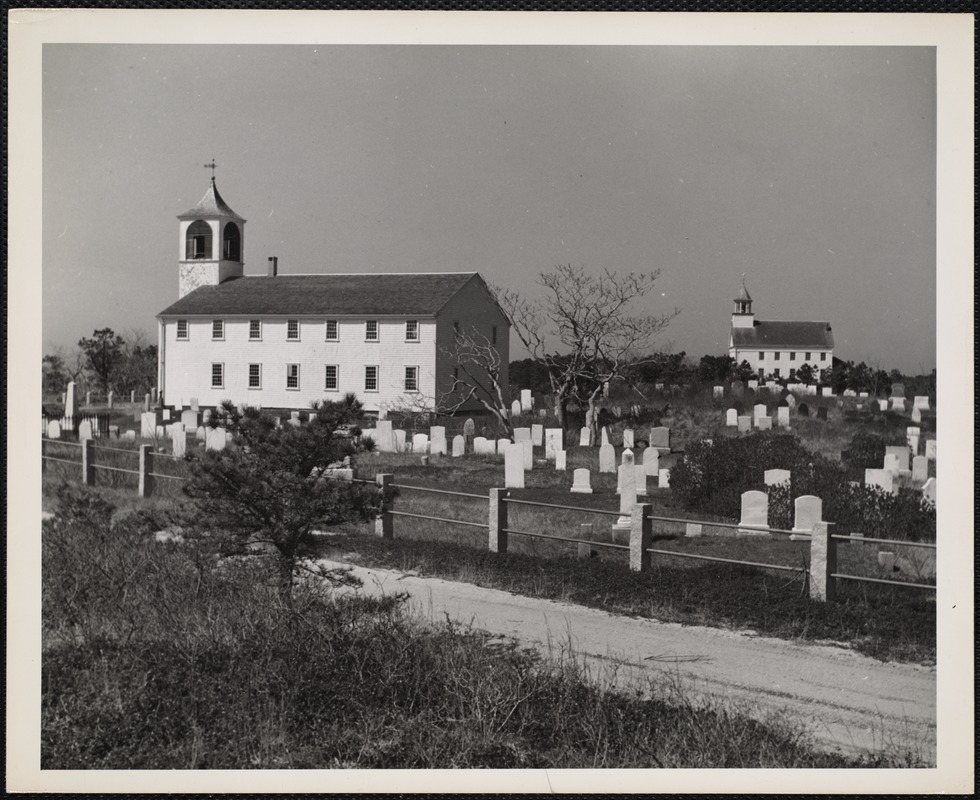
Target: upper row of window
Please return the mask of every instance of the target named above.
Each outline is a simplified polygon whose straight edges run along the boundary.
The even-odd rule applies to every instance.
[[[811,361],[811,351],[805,351],[803,361]],[[789,360],[792,361],[796,360],[797,353],[794,351],[789,351]],[[773,351],[773,360],[780,360],[781,351]],[[820,356],[820,361],[826,361],[827,352],[822,352],[818,355]],[[765,351],[760,351],[758,356],[760,360],[765,359]]]
[[[380,341],[380,333],[378,320],[366,320],[365,325],[365,341]],[[414,342],[419,341],[419,320],[406,320],[405,325],[405,341]],[[300,341],[300,320],[293,319],[286,322],[286,341]],[[337,320],[326,320],[325,329],[325,340],[330,341],[339,341],[339,328]],[[249,320],[249,340],[259,342],[262,338],[262,320],[258,319]],[[189,335],[188,319],[178,319],[176,323],[176,340],[189,340]],[[223,340],[225,335],[225,324],[223,319],[213,319],[212,324],[212,340]]]

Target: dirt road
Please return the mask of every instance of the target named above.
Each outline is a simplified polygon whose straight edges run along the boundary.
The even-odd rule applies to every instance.
[[[670,676],[691,692],[732,701],[757,720],[782,711],[806,725],[820,746],[853,754],[874,751],[883,747],[912,748],[926,761],[934,764],[936,741],[936,670],[915,665],[883,663],[835,646],[796,643],[710,628],[687,626],[609,614],[595,609],[522,596],[472,585],[372,568],[354,567],[354,573],[364,581],[364,590],[374,594],[408,592],[412,608],[424,618],[441,621],[447,616],[500,635],[509,636],[551,652],[570,647],[594,672],[616,664],[620,683]],[[330,566],[349,566],[324,560]]]

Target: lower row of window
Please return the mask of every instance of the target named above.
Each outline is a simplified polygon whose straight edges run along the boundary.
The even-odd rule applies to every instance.
[[[364,392],[379,392],[379,367],[375,365],[364,366]],[[300,364],[285,364],[285,389],[290,390],[300,390]],[[323,387],[325,391],[335,391],[339,389],[339,365],[325,365]],[[418,392],[418,366],[405,366],[404,371],[403,389],[408,392]],[[248,389],[262,389],[262,364],[254,363],[248,365]],[[212,363],[211,384],[212,388],[224,388],[225,374],[225,365],[221,363]]]

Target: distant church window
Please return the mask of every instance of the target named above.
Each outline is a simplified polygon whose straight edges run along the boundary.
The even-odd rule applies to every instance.
[[[186,238],[186,257],[188,260],[195,259],[206,259],[211,257],[212,237],[211,227],[206,222],[201,220],[197,220],[188,227]]]
[[[241,261],[241,236],[238,226],[233,222],[228,222],[224,228],[222,253],[223,252],[223,260],[237,261]]]
[[[176,325],[176,338],[179,340],[186,340],[189,338],[188,331],[188,323],[186,319],[178,319]]]

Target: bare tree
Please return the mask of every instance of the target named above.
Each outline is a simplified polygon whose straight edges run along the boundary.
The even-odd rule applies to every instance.
[[[530,302],[514,291],[495,287],[496,299],[510,319],[519,338],[532,357],[546,366],[555,403],[555,412],[561,427],[567,428],[567,405],[575,398],[589,403],[595,433],[597,428],[596,406],[605,384],[624,375],[628,366],[636,363],[638,354],[647,350],[651,342],[680,311],[657,315],[633,313],[634,306],[652,291],[661,270],[638,273],[618,274],[607,269],[597,275],[571,265],[560,265],[539,276],[538,284],[546,289],[545,298]]]

